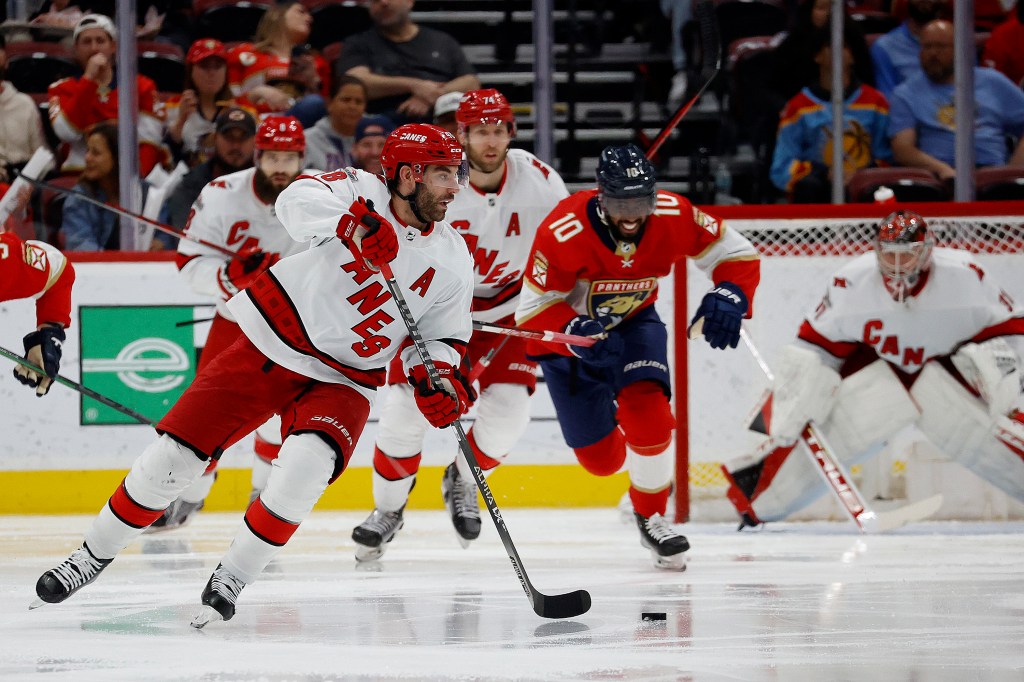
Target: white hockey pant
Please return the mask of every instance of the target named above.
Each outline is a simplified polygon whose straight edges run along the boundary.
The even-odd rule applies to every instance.
[[[199,458],[194,452],[166,435],[160,435],[135,461],[124,482],[126,492],[133,501],[146,509],[163,510],[197,479],[203,474],[209,462]],[[105,504],[91,527],[86,533],[85,540],[93,554],[100,558],[112,558],[143,532],[145,527],[139,528],[126,524],[115,516],[109,504]]]
[[[480,395],[476,403],[476,420],[471,430],[472,440],[476,447],[476,455],[482,454],[499,463],[502,462],[524,433],[530,422],[530,396],[527,387],[522,385],[501,383],[488,386]],[[456,457],[457,466],[462,477],[468,481],[475,478],[460,449]],[[496,467],[488,467],[483,464],[485,477]]]
[[[927,363],[910,392],[922,411],[918,426],[928,439],[953,460],[1016,499],[1024,502],[1024,423],[1001,415],[993,417],[984,403],[975,397],[941,366],[935,363]]]
[[[920,414],[905,388],[886,362],[879,360],[844,379],[839,388],[832,411],[820,426],[833,455],[848,469],[875,454],[888,439],[917,419]],[[806,452],[806,447],[801,441],[784,459],[768,486],[751,504],[755,513],[762,522],[780,520],[810,504],[828,491],[829,487]],[[777,444],[769,440],[753,457],[727,467],[732,471],[769,456]],[[761,476],[770,475],[769,471],[763,469]]]
[[[274,517],[297,527],[309,514],[327,487],[334,471],[336,455],[333,449],[318,435],[311,433],[302,433],[288,437],[282,445],[279,456],[275,461],[266,487],[254,504],[262,504]],[[255,580],[284,545],[269,544],[256,536],[247,524],[242,524],[222,562],[223,566],[247,584]]]

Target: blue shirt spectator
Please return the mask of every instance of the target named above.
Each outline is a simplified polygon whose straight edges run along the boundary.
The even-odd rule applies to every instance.
[[[877,39],[870,50],[875,72],[875,87],[888,98],[900,83],[922,71],[919,59],[920,47],[920,35],[924,26],[947,12],[946,0],[910,0],[907,4],[908,18],[896,28]]]

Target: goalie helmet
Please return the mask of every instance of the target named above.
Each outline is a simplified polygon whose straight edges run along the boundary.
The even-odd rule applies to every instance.
[[[931,264],[931,255],[934,244],[934,240],[924,218],[915,212],[899,210],[886,217],[879,225],[874,242],[874,246],[879,269],[882,275],[886,288],[895,300],[902,301],[909,295],[913,295],[914,289],[921,281],[921,275],[927,272]]]
[[[470,125],[504,123],[508,125],[510,138],[516,135],[516,123],[514,113],[506,97],[496,89],[481,89],[466,92],[461,99],[455,116],[461,133],[465,133]]]
[[[389,181],[396,181],[401,164],[410,165],[418,183],[422,180],[423,173],[427,165],[457,166],[459,183],[463,185],[468,177],[468,167],[464,160],[463,150],[454,135],[434,125],[420,123],[404,124],[394,130],[385,141],[381,156],[381,161],[385,178]]]
[[[596,173],[599,200],[605,213],[614,216],[645,217],[654,212],[657,202],[657,186],[654,166],[634,143],[624,145],[606,147],[601,153],[598,163]]]
[[[304,153],[306,144],[303,128],[298,119],[292,116],[273,115],[268,117],[260,124],[255,137],[255,149],[265,151],[288,151]]]

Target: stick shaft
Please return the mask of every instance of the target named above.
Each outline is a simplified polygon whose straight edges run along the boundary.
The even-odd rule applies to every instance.
[[[550,331],[538,331],[474,321],[473,326],[474,330],[523,338],[588,347],[593,345],[599,341],[601,337],[582,336]]]

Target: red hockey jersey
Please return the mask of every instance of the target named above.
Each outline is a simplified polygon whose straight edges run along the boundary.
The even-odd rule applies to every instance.
[[[70,326],[71,290],[75,275],[73,268],[58,249],[45,243],[32,240],[23,242],[19,237],[10,232],[0,233],[0,301],[5,301],[33,297],[37,298],[36,307],[37,326],[46,323],[58,323],[66,327]]]

